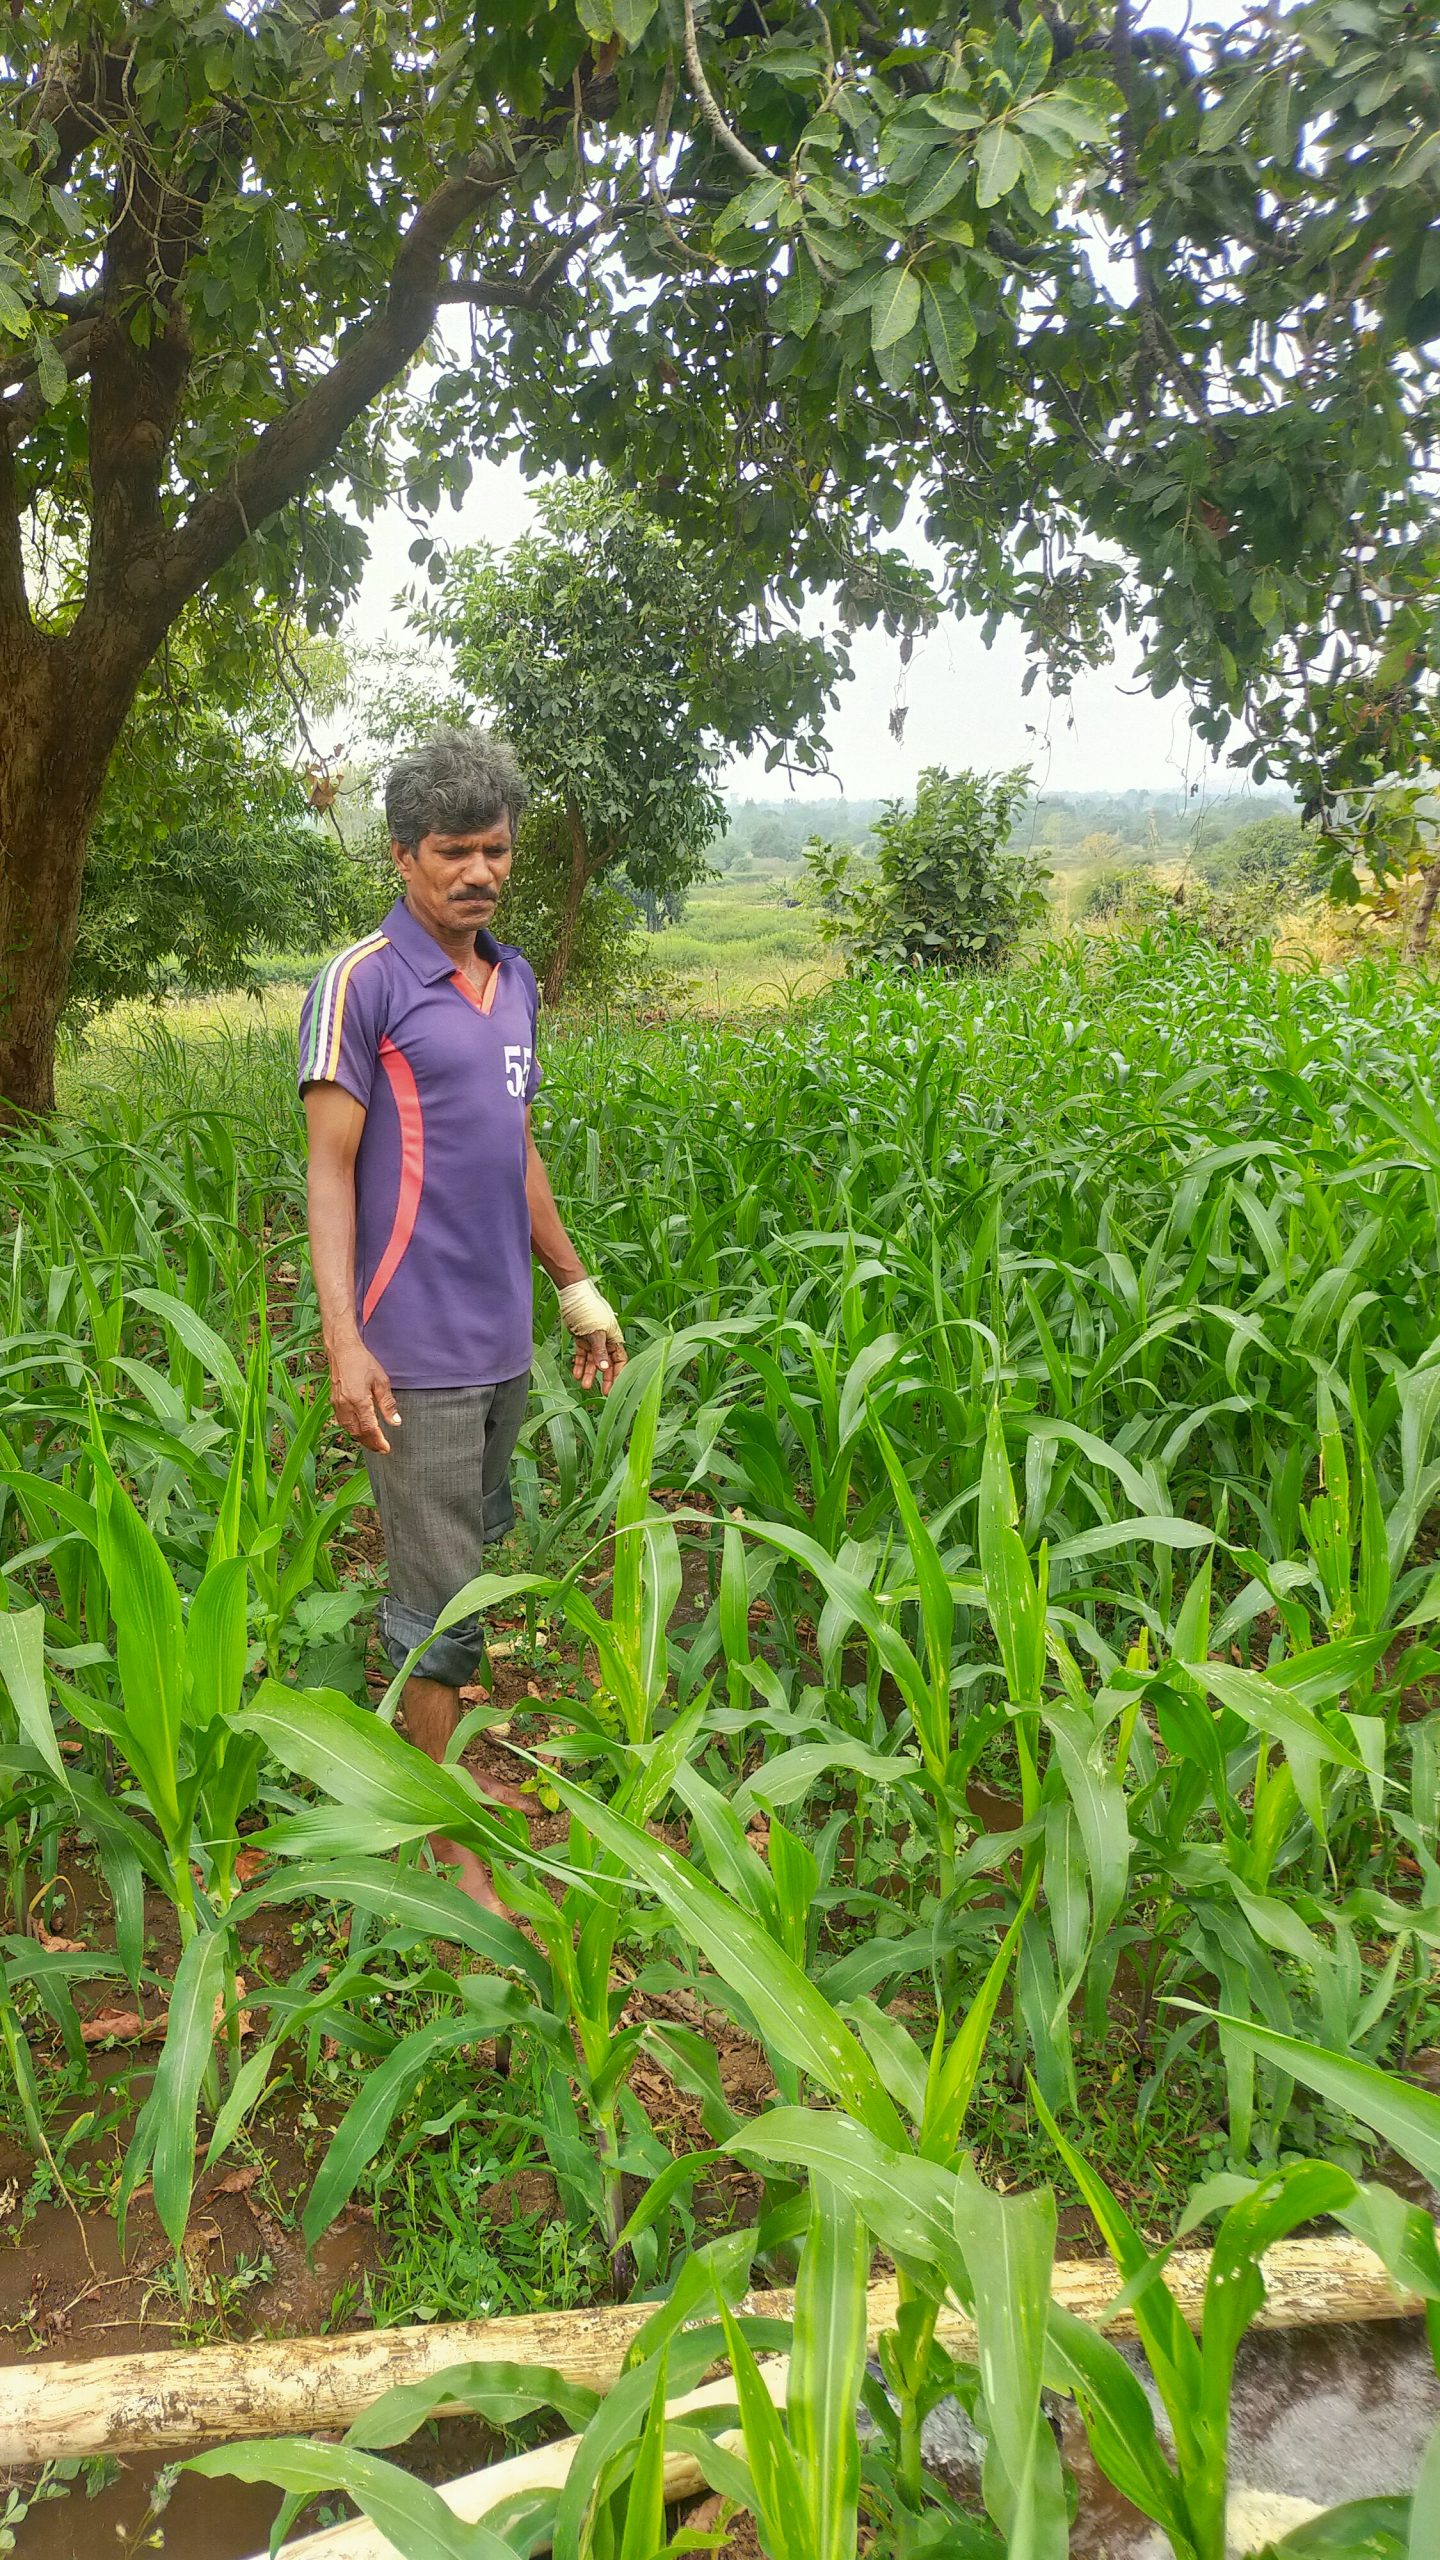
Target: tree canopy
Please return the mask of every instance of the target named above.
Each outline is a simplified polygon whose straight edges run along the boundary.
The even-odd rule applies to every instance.
[[[179,616],[204,592],[242,621],[282,601],[323,624],[355,589],[368,513],[398,488],[421,523],[500,450],[576,475],[605,464],[708,550],[722,599],[774,611],[828,586],[844,619],[906,625],[939,600],[892,541],[912,502],[944,555],[943,591],[988,619],[1018,613],[1050,678],[1063,683],[1127,619],[1141,631],[1150,681],[1190,686],[1208,738],[1248,722],[1239,750],[1324,805],[1405,768],[1434,745],[1436,534],[1425,481],[1437,446],[1433,341],[1440,324],[1436,43],[1422,0],[1308,0],[1184,40],[1138,23],[1130,0],[833,0],[522,0],[487,27],[461,0],[46,1],[9,14],[0,44],[0,1094],[41,1102],[75,931],[84,848],[111,752],[143,674]]]
[[[657,522],[640,501],[602,479],[553,485],[539,495],[539,525],[502,552],[474,545],[451,558],[437,600],[422,619],[430,637],[447,643],[464,686],[517,749],[533,792],[562,815],[569,848],[569,892],[547,971],[547,1002],[562,992],[582,897],[601,874],[619,869],[643,896],[682,890],[700,876],[724,806],[716,782],[728,751],[769,737],[773,755],[813,769],[823,755],[822,721],[842,667],[822,643],[790,629],[762,632],[720,594],[706,555]]]

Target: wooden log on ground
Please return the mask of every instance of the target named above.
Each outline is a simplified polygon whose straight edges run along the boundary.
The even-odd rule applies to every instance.
[[[569,2378],[603,2392],[614,2384],[631,2341],[654,2305],[625,2305],[303,2339],[257,2339],[229,2345],[31,2364],[0,2376],[0,2465],[15,2466],[108,2453],[160,2452],[170,2458],[207,2444],[259,2436],[343,2431],[381,2392],[462,2362],[490,2358],[556,2367]],[[1264,2259],[1267,2296],[1257,2325],[1286,2328],[1413,2315],[1419,2305],[1397,2294],[1378,2256],[1346,2234],[1327,2233],[1279,2242]],[[1068,2260],[1055,2266],[1054,2297],[1081,2316],[1098,2317],[1120,2288],[1108,2260]],[[1193,2249],[1171,2257],[1166,2279],[1187,2321],[1197,2326],[1210,2253]],[[880,2282],[869,2290],[871,2344],[895,2320],[894,2282]],[[942,2315],[939,2336],[954,2354],[973,2354],[973,2329],[957,2311]],[[776,2291],[747,2296],[744,2309],[789,2319],[794,2296]],[[1134,2319],[1124,2314],[1112,2324],[1112,2335],[1134,2335]]]

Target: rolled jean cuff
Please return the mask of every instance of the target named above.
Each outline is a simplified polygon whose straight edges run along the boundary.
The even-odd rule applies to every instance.
[[[460,1620],[440,1634],[413,1668],[412,1676],[433,1679],[453,1688],[469,1683],[484,1653],[484,1624],[479,1615]],[[399,1670],[415,1647],[431,1634],[434,1621],[386,1596],[380,1605],[378,1633],[389,1660]]]

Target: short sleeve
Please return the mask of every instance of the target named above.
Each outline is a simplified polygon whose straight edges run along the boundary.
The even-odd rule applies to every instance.
[[[518,968],[525,994],[528,1011],[531,1037],[528,1046],[523,1101],[528,1108],[538,1094],[544,1081],[539,1059],[538,1027],[539,999],[537,984],[532,969],[521,953],[513,951],[511,955]]]
[[[373,941],[341,954],[315,979],[302,1008],[299,1043],[299,1082],[302,1093],[310,1083],[337,1083],[368,1109],[384,1026],[386,974]]]

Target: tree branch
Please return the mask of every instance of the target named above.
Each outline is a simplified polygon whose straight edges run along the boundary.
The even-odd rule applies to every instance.
[[[31,626],[25,571],[20,502],[13,448],[9,437],[0,435],[0,628],[30,630]]]
[[[532,277],[520,279],[483,274],[473,277],[461,277],[442,283],[436,297],[438,305],[463,304],[534,311],[540,309],[573,258],[604,226],[598,219],[582,231],[555,243]]]
[[[90,346],[96,325],[94,318],[73,324],[57,333],[50,343],[70,380],[77,378],[88,369]],[[0,387],[23,383],[31,384],[39,369],[37,356],[18,352],[13,358],[0,365]],[[20,412],[20,402],[14,401],[0,406],[0,418],[7,426]]]
[[[330,368],[284,416],[276,420],[239,456],[226,483],[202,498],[152,562],[136,564],[130,585],[143,609],[167,623],[263,523],[292,500],[335,449],[345,432],[418,352],[432,327],[443,287],[442,263],[450,241],[511,183],[509,169],[472,164],[471,171],[443,182],[417,212],[401,240],[384,306],[369,320],[347,333]]]
[[[684,50],[687,69],[695,98],[705,122],[733,159],[753,176],[768,180],[778,174],[732,131],[709,86],[700,53],[696,28],[695,0],[684,0]]]
[[[56,136],[56,155],[45,168],[47,184],[65,186],[81,153],[124,104],[124,84],[129,58],[125,51],[77,50],[67,63],[50,67],[29,93],[29,110],[23,121],[33,136],[41,124],[49,124]]]
[[[1145,237],[1136,152],[1135,53],[1132,0],[1116,0],[1109,51],[1115,82],[1124,102],[1119,134],[1120,190],[1131,231],[1131,254],[1142,345],[1156,371],[1168,379],[1198,422],[1213,425],[1203,382],[1194,374],[1160,310],[1151,273]]]

